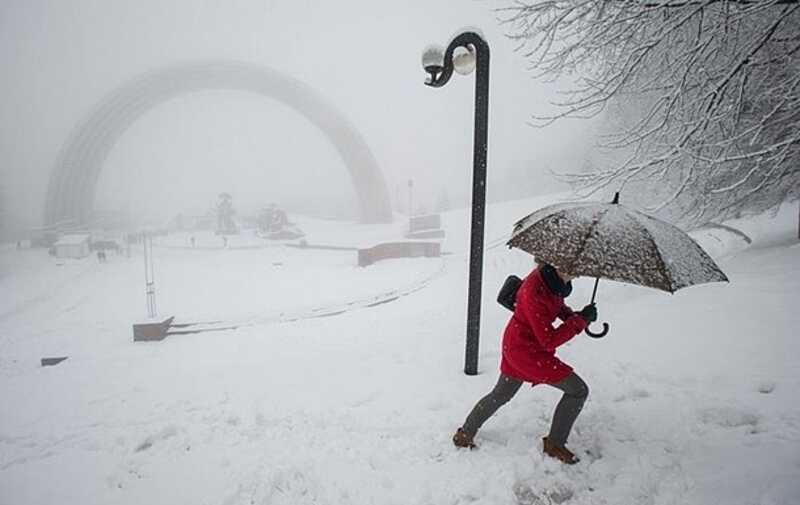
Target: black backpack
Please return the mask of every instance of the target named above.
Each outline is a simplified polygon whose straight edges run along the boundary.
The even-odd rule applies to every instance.
[[[517,275],[510,275],[505,281],[499,292],[497,299],[498,303],[509,310],[513,312],[515,307],[516,295],[523,281]]]

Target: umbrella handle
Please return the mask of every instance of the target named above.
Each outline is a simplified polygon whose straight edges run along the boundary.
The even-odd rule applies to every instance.
[[[591,331],[587,325],[586,329],[584,330],[587,335],[593,338],[602,338],[608,333],[609,329],[609,324],[603,321],[603,331],[596,333]],[[590,304],[594,304],[596,296],[599,280],[599,276],[595,280],[594,287]],[[613,203],[617,203],[618,193]]]
[[[587,325],[587,328],[583,331],[589,336],[593,338],[601,338],[605,336],[608,332],[609,330],[609,324],[605,322],[602,323],[603,327],[603,330],[597,333],[591,331]]]

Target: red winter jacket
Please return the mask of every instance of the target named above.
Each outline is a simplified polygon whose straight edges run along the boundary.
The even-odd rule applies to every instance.
[[[569,376],[573,369],[555,357],[555,349],[570,340],[586,328],[587,322],[564,304],[564,299],[551,291],[546,284],[539,269],[535,269],[524,280],[517,293],[514,313],[505,330],[503,338],[501,369],[502,374],[533,383],[557,383]],[[558,328],[553,328],[553,323],[557,317],[564,321]]]

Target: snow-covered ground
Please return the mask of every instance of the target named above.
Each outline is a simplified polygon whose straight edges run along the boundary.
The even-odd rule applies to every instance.
[[[752,245],[721,229],[694,234],[730,277],[731,283],[690,287],[673,295],[633,286],[600,282],[599,318],[612,324],[610,335],[597,341],[580,335],[558,353],[589,383],[591,395],[568,444],[584,457],[580,464],[569,468],[541,455],[540,437],[545,434],[559,393],[546,387],[526,388],[483,427],[476,452],[454,450],[449,438],[475,402],[497,379],[500,335],[509,314],[493,300],[507,274],[525,275],[533,263],[528,255],[502,246],[515,220],[550,201],[549,197],[488,206],[480,374],[474,378],[462,374],[467,281],[468,215],[463,209],[443,216],[448,235],[443,258],[398,259],[358,268],[354,251],[305,250],[232,240],[226,250],[210,238],[193,251],[183,238],[166,237],[154,247],[159,311],[183,321],[231,321],[237,330],[173,336],[159,343],[132,343],[131,323],[144,317],[143,269],[140,251],[99,264],[94,258],[58,262],[40,250],[2,249],[0,261],[0,504],[524,504],[800,504],[800,342],[799,338],[800,247],[796,238],[796,206],[777,214],[730,223],[753,238]],[[306,222],[310,242],[358,246],[399,237],[403,226],[375,227]],[[568,302],[579,307],[588,301],[593,281],[582,278]],[[39,367],[40,357],[70,356],[58,366]]]

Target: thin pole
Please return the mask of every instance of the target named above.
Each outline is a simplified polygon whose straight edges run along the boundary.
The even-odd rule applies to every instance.
[[[600,277],[597,277],[595,281],[594,287],[592,295],[591,302],[589,303],[593,304],[595,301],[597,291]],[[611,203],[616,205],[619,204],[619,199],[620,195],[619,192],[616,192],[614,197]]]
[[[595,301],[595,299],[598,287],[599,281],[599,277],[597,277],[595,281],[594,287],[592,295],[590,304],[593,304]]]
[[[464,372],[468,375],[478,375],[478,364],[484,236],[487,154],[490,53],[488,45],[480,34],[468,30],[452,39],[445,51],[441,67],[427,65],[424,70],[430,73],[430,79],[425,84],[432,87],[442,87],[448,82],[454,70],[453,61],[454,50],[458,47],[472,48],[475,52],[476,64],[473,160],[472,202],[469,271],[466,343]]]
[[[142,238],[143,250],[144,266],[145,282],[147,286],[149,279],[148,258],[146,244],[146,236],[143,232],[141,236]]]
[[[146,290],[146,303],[148,315],[151,318],[156,317],[157,313],[154,282],[154,273],[152,251],[152,238],[148,236],[146,232],[142,232],[142,236],[144,259]]]
[[[408,214],[410,220],[413,215],[413,180],[409,178],[408,183]]]
[[[156,296],[154,282],[154,269],[153,246],[153,240],[151,235],[149,238],[150,273],[151,291],[152,317],[156,317],[157,313]]]
[[[150,286],[149,277],[148,256],[147,243],[146,239],[146,235],[144,232],[141,234],[143,250],[144,268],[145,284],[146,302],[146,306],[148,317],[152,317],[152,314],[150,302]]]
[[[482,43],[474,45],[476,52],[475,111],[474,126],[472,204],[468,307],[467,312],[467,329],[465,361],[465,375],[477,375],[478,370],[479,339],[481,311],[483,254],[484,242],[487,159],[489,80],[489,67],[490,55],[488,45],[481,39]]]

